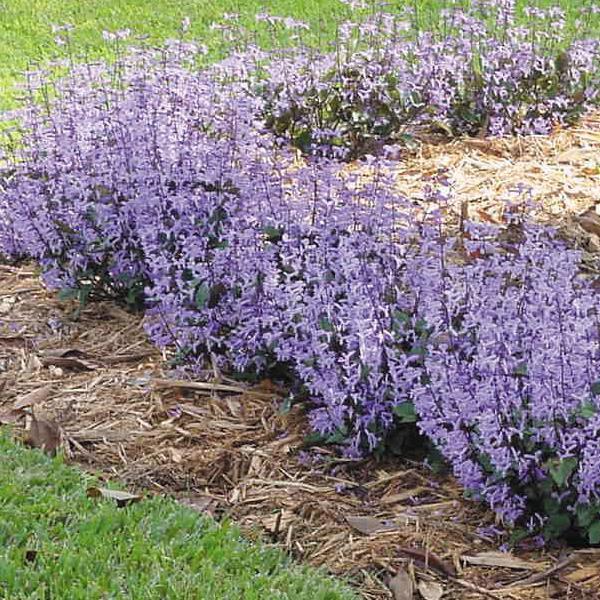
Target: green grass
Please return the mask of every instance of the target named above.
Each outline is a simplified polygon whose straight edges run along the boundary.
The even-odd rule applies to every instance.
[[[14,106],[17,94],[13,85],[22,79],[22,72],[34,61],[43,61],[57,56],[57,50],[51,26],[69,23],[76,27],[72,35],[72,50],[75,54],[95,57],[105,55],[108,51],[101,34],[104,29],[111,31],[128,28],[136,35],[150,35],[150,41],[157,42],[176,36],[182,19],[188,15],[192,23],[190,35],[210,45],[217,44],[221,34],[209,29],[211,23],[220,19],[224,12],[240,13],[245,24],[253,24],[256,13],[265,10],[269,13],[295,17],[309,22],[313,28],[315,41],[324,42],[332,38],[336,22],[349,14],[348,9],[338,0],[313,0],[309,2],[293,0],[179,0],[175,3],[171,0],[0,0],[0,110]],[[446,4],[448,0],[397,0],[393,5],[417,5],[421,16],[425,22],[435,13],[435,9]],[[596,0],[541,0],[542,5],[560,4],[572,13],[579,7]],[[600,18],[593,25],[600,33]]]
[[[157,42],[177,35],[182,19],[187,16],[192,20],[190,35],[210,45],[220,40],[220,33],[210,30],[210,24],[220,19],[225,12],[241,14],[245,23],[253,23],[255,14],[264,7],[271,13],[294,17],[309,21],[314,25],[322,24],[325,37],[330,37],[334,29],[334,16],[348,13],[338,0],[315,0],[311,2],[300,2],[296,0],[217,0],[213,1],[181,0],[174,2],[170,0],[0,0],[0,109],[12,106],[15,96],[14,83],[20,79],[21,73],[32,61],[45,60],[56,56],[57,50],[51,26],[69,23],[75,26],[72,36],[74,52],[94,56],[104,55],[108,50],[102,39],[102,30],[112,31],[128,28],[136,35],[150,35],[150,40]]]
[[[10,600],[87,600],[115,598],[164,600],[239,599],[349,600],[356,597],[347,588],[319,572],[294,565],[279,551],[244,541],[236,528],[228,524],[217,524],[169,500],[156,497],[119,509],[112,501],[87,498],[86,489],[97,482],[63,463],[60,458],[50,459],[38,451],[29,450],[10,441],[5,434],[0,434],[0,598]]]

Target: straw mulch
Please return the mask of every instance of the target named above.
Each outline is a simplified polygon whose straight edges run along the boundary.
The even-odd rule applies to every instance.
[[[108,478],[123,480],[131,489],[171,494],[199,511],[235,520],[249,537],[261,537],[288,550],[294,557],[351,579],[365,599],[408,598],[407,592],[413,585],[415,598],[474,599],[600,599],[600,549],[575,549],[564,546],[498,555],[498,541],[486,537],[495,517],[483,507],[463,499],[462,490],[450,476],[434,474],[415,459],[395,458],[350,461],[336,456],[330,449],[305,447],[307,429],[301,406],[282,412],[281,405],[285,392],[268,380],[249,387],[209,371],[203,381],[179,380],[162,355],[145,340],[140,316],[130,314],[111,303],[95,303],[76,316],[74,305],[61,301],[42,287],[32,266],[0,266],[0,422],[13,424],[17,433],[49,451],[60,446],[73,461]],[[561,131],[549,138],[521,141],[462,140],[446,144],[422,142],[415,156],[399,166],[399,186],[409,195],[421,193],[424,179],[445,168],[472,215],[499,221],[504,206],[499,201],[515,183],[526,183],[544,207],[539,217],[553,217],[591,254],[600,248],[592,219],[580,216],[600,202],[600,116],[590,117],[579,129]]]

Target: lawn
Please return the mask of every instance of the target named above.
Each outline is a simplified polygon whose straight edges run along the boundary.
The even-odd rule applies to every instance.
[[[242,539],[237,529],[229,524],[217,524],[172,501],[157,497],[147,499],[120,509],[114,501],[89,498],[86,492],[90,486],[100,485],[93,478],[65,465],[60,458],[51,459],[39,452],[26,449],[10,441],[6,435],[0,435],[0,597],[13,600],[122,598],[139,599],[232,599],[286,598],[313,600],[349,600],[355,596],[341,585],[317,572],[290,564],[288,559],[280,552],[262,545],[252,545]]]

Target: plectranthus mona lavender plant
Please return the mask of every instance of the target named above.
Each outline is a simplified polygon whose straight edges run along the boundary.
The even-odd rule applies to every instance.
[[[313,407],[309,416],[314,429],[326,440],[340,443],[352,455],[375,449],[402,416],[414,419],[414,412],[404,413],[421,357],[427,331],[415,324],[413,300],[406,282],[406,273],[419,267],[413,204],[393,192],[393,182],[380,174],[365,182],[341,175],[339,165],[327,162],[278,170],[276,165],[286,163],[276,147],[259,162],[241,161],[236,167],[219,165],[211,190],[188,191],[151,208],[142,237],[151,272],[147,326],[150,334],[161,346],[176,346],[181,356],[202,369],[208,358],[222,368],[246,374],[283,376]]]
[[[16,154],[2,196],[12,235],[4,241],[6,254],[23,254],[40,261],[46,283],[84,301],[88,296],[123,299],[133,306],[143,303],[143,288],[150,282],[138,228],[144,224],[146,209],[157,199],[203,186],[213,176],[198,169],[210,166],[194,160],[211,148],[211,139],[230,140],[219,147],[219,160],[225,161],[248,130],[259,136],[253,122],[257,111],[250,96],[241,92],[236,81],[244,79],[239,71],[246,67],[243,59],[227,61],[199,72],[191,67],[201,48],[178,39],[159,51],[139,50],[117,55],[114,64],[70,64],[68,76],[53,80],[49,74],[31,73],[28,104],[21,114],[23,141]]]
[[[567,249],[550,228],[519,222],[516,241],[497,242],[498,232],[489,227],[471,226],[467,248],[474,258],[465,264],[446,262],[427,300],[426,318],[431,326],[444,333],[444,341],[429,347],[425,362],[425,377],[413,393],[422,431],[441,449],[464,486],[476,497],[487,501],[507,525],[519,526],[523,532],[541,532],[548,539],[564,535],[579,541],[587,537],[592,543],[600,543],[600,331],[598,327],[599,304],[595,290],[580,274],[580,253]]]
[[[416,125],[425,125],[453,134],[546,134],[557,124],[571,123],[598,100],[600,61],[600,42],[586,32],[585,23],[598,7],[582,6],[578,37],[573,40],[567,32],[565,13],[559,8],[542,9],[530,7],[518,18],[513,1],[468,2],[466,8],[457,6],[442,10],[438,20],[425,23],[416,9],[407,9],[401,15],[385,13],[385,9],[355,12],[355,19],[340,26],[335,50],[327,54],[303,46],[276,58],[259,88],[266,97],[267,122],[279,134],[284,135],[305,152],[325,154],[351,159],[364,154],[380,152],[382,144],[397,142]],[[282,59],[288,66],[280,70]]]

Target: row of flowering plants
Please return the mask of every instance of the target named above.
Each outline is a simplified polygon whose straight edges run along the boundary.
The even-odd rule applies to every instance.
[[[573,39],[562,8],[525,8],[524,14],[517,14],[514,0],[495,0],[487,2],[450,3],[434,26],[424,27],[417,3],[393,13],[373,9],[373,3],[349,1],[354,17],[340,26],[334,50],[325,52],[303,45],[287,51],[271,63],[258,87],[266,99],[266,118],[270,127],[303,151],[351,159],[367,154],[380,152],[384,144],[397,144],[417,126],[425,126],[451,134],[489,135],[546,134],[556,125],[574,123],[589,106],[598,101],[598,80],[600,69],[600,43],[588,26],[600,13],[597,6],[584,4],[580,8],[577,39]]]
[[[394,165],[383,158],[366,157],[360,169],[349,170],[327,151],[301,159],[273,119],[274,97],[263,84],[278,85],[270,54],[251,46],[201,70],[196,66],[203,49],[180,38],[161,50],[141,49],[118,55],[112,64],[74,64],[58,81],[35,72],[28,77],[29,101],[21,112],[21,139],[6,156],[0,183],[0,250],[6,257],[38,260],[46,285],[82,302],[111,298],[145,311],[147,333],[158,346],[170,349],[176,361],[195,372],[211,364],[244,377],[274,376],[288,384],[292,397],[306,401],[311,427],[322,442],[335,443],[350,457],[382,449],[400,426],[418,427],[443,454],[469,493],[489,503],[504,523],[527,535],[600,543],[600,412],[598,304],[594,288],[580,272],[580,255],[559,240],[556,232],[511,215],[503,228],[466,224],[464,239],[453,236],[446,219],[452,200],[445,182],[433,182],[423,201],[403,197],[395,190]],[[442,52],[422,55],[422,64],[456,74],[460,62],[453,40]],[[299,71],[297,53],[278,69],[293,78],[325,63],[304,58]],[[379,37],[397,22],[379,14],[380,24],[367,30]],[[363,81],[374,81],[381,64],[360,56],[373,70]],[[566,95],[562,104],[575,114],[584,107]],[[337,89],[363,96],[345,80]],[[570,64],[585,80],[588,70]],[[403,95],[400,82],[389,83]]]

